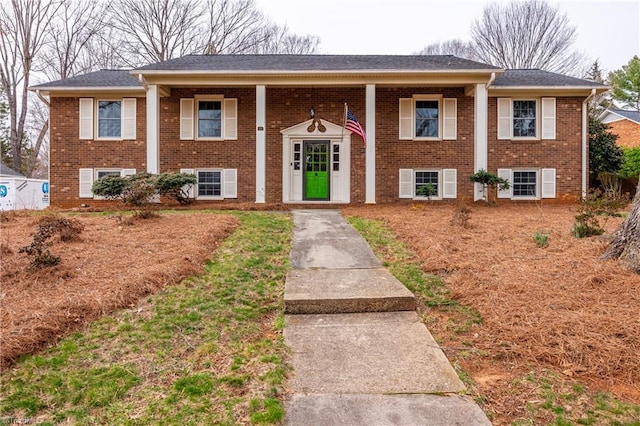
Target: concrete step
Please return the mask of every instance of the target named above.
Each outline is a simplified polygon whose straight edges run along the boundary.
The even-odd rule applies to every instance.
[[[490,426],[491,423],[481,409],[469,397],[456,395],[403,394],[385,395],[357,394],[317,394],[301,395],[291,396],[289,403],[290,408],[286,413],[285,424],[289,426],[332,426],[336,425],[352,426],[356,425],[377,426],[389,425],[418,426],[450,426],[454,425],[467,426]]]
[[[300,269],[292,270],[287,276],[285,287],[285,314],[322,314],[376,312],[415,311],[416,307],[415,296],[384,268],[376,269]]]
[[[293,349],[292,363],[293,373],[289,380],[289,392],[293,394],[409,394],[459,393],[465,391],[465,387],[442,351],[415,312],[384,312],[378,313],[313,315],[285,315],[284,339],[287,345]]]

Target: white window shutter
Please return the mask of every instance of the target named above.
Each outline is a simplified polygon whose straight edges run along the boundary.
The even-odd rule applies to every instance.
[[[414,198],[413,189],[413,169],[399,169],[399,198]]]
[[[135,175],[136,173],[136,169],[122,169],[121,175],[124,177],[129,176]]]
[[[93,126],[94,112],[94,98],[80,98],[79,103],[79,139],[84,140],[89,140],[93,139],[94,125]]]
[[[224,99],[223,109],[224,119],[223,127],[224,135],[223,139],[228,140],[238,140],[237,123],[237,99]]]
[[[497,172],[498,177],[504,179],[508,181],[510,185],[509,189],[498,191],[497,196],[497,198],[511,198],[512,196],[512,170],[510,169],[498,169]]]
[[[180,140],[194,140],[194,99],[184,98],[180,100]]]
[[[127,140],[136,140],[136,98],[124,98],[122,101],[122,139]]]
[[[443,182],[442,189],[443,187],[442,198],[445,199],[453,199],[457,198],[457,169],[443,169],[442,174],[443,178]]]
[[[556,139],[556,98],[552,97],[542,98],[541,101],[541,121],[542,125],[541,136],[542,139]]]
[[[223,198],[237,198],[237,169],[223,169]]]
[[[405,140],[409,140],[413,139],[413,99],[409,98],[401,98],[399,101],[399,139]]]
[[[188,198],[195,198],[195,190],[194,185],[191,184],[183,186],[182,190],[186,193]],[[195,175],[195,171],[194,169],[190,169],[182,168],[184,169],[180,169],[180,173],[185,174],[191,174]]]
[[[443,98],[443,140],[457,140],[457,98]]]
[[[79,168],[79,198],[93,198],[92,187],[93,182],[94,172],[92,168]]]
[[[542,178],[541,179],[542,183],[541,196],[543,198],[556,198],[556,168],[543,168],[541,171]]]
[[[512,103],[511,98],[497,98],[497,139],[512,139],[513,135]]]

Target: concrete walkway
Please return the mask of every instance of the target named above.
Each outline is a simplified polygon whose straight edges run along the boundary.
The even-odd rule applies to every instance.
[[[285,289],[285,341],[293,350],[293,372],[288,382],[289,393],[286,404],[286,424],[298,426],[325,425],[491,425],[480,408],[464,394],[465,388],[441,350],[415,312],[415,299],[413,294],[383,268],[364,239],[345,220],[337,210],[298,210],[293,213],[295,226],[291,256],[293,269],[287,277]]]

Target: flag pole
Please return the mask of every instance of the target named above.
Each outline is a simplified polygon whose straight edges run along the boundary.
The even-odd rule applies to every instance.
[[[344,105],[343,122],[341,139],[344,139],[344,130],[346,126],[347,113],[348,107],[346,102],[345,101]]]

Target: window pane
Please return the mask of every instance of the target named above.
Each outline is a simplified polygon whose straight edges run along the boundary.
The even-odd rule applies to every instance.
[[[198,171],[198,196],[214,196],[218,197],[221,196],[221,172],[217,171]]]
[[[121,134],[121,101],[98,101],[98,137],[116,138],[120,138]]]
[[[438,177],[439,173],[435,171],[420,171],[415,173],[415,195],[419,197],[436,196],[438,195],[438,185],[439,187]]]
[[[514,137],[536,137],[536,100],[530,100],[526,101],[520,100],[521,101],[515,100],[513,103],[513,113],[514,119],[513,123]]]
[[[513,171],[513,197],[537,197],[537,172],[533,171]]]
[[[438,116],[439,112],[438,110],[439,102],[435,100],[428,101],[416,101],[415,108],[416,137],[438,137],[439,134],[438,129]]]
[[[222,114],[220,101],[198,101],[198,137],[221,137],[221,120]]]
[[[102,171],[98,170],[97,173],[97,178],[99,179],[106,176],[119,176],[121,175],[120,171]]]

